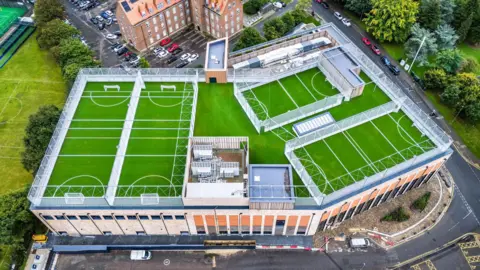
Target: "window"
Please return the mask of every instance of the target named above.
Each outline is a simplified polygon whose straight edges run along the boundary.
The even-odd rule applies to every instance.
[[[219,234],[222,235],[226,235],[229,233],[226,231],[219,231]]]
[[[171,220],[174,218],[170,215],[163,215],[163,219],[166,220]]]
[[[261,234],[261,231],[254,231],[251,233],[256,234],[258,234],[256,235]]]
[[[167,36],[167,34],[166,30],[163,30],[163,36]]]
[[[238,14],[240,13],[240,9],[238,7],[236,10],[237,15]]]
[[[163,20],[164,19],[164,15],[162,14],[160,14],[160,19]]]
[[[103,234],[106,235],[112,235],[112,232],[110,231],[103,231]]]
[[[149,220],[148,216],[144,215],[140,215],[139,218],[141,220]]]
[[[225,23],[227,24],[228,19],[228,15],[229,14],[225,15]]]
[[[159,27],[155,26],[155,32],[158,32],[158,28]]]
[[[68,236],[68,233],[65,231],[59,231],[58,233],[62,236]]]
[[[272,233],[272,231],[264,231],[264,235],[271,235]]]
[[[175,219],[178,220],[184,220],[185,218],[185,216],[183,215],[175,215]]]
[[[170,5],[171,4],[171,0],[167,0],[167,4]]]
[[[122,215],[117,215],[114,217],[118,220],[125,220],[125,217]]]
[[[174,18],[175,23],[178,19],[178,16],[175,15]]]
[[[57,215],[55,216],[56,220],[65,220],[65,217],[61,215]]]
[[[105,220],[113,220],[113,217],[111,216],[104,215],[103,218]]]
[[[92,215],[90,216],[92,220],[101,220],[101,217],[98,215]]]
[[[150,27],[150,23],[148,21],[145,23],[148,29]]]
[[[239,234],[239,232],[237,231],[231,231],[230,234]]]
[[[70,220],[77,220],[77,217],[73,215],[69,215],[66,217]]]
[[[157,34],[156,37],[157,40],[160,39],[160,34]]]
[[[173,7],[172,12],[174,15],[176,12],[176,7]]]
[[[180,231],[180,235],[189,235],[191,234],[187,231]]]
[[[157,23],[156,18],[155,16],[152,20],[155,25]]]
[[[176,31],[177,29],[178,31],[179,25],[177,22],[175,25]]]
[[[173,28],[171,27],[169,27],[169,31],[172,32],[173,32]]]
[[[161,217],[158,215],[152,215],[151,218],[153,220],[161,220]]]
[[[81,215],[79,216],[80,220],[89,220],[89,217],[86,215]]]
[[[136,234],[139,235],[146,235],[145,231],[136,231]]]
[[[137,219],[135,215],[128,215],[127,218],[129,220],[136,220]],[[152,43],[153,39],[150,39],[151,41],[152,44],[153,42]]]
[[[185,20],[183,20],[181,21],[182,25],[185,25]]]
[[[49,215],[46,215],[42,216],[45,220],[53,220],[53,217]]]
[[[240,30],[240,24],[237,25],[237,30]]]
[[[149,7],[148,9],[150,14],[154,14],[152,13],[154,12],[152,7]]]
[[[240,18],[238,17],[237,16],[236,21],[239,22]]]
[[[234,34],[234,28],[232,26],[231,30],[231,33]]]
[[[166,16],[169,17],[170,16],[170,12],[167,10],[166,12]]]
[[[187,16],[190,12],[190,10],[188,8],[186,11]]]
[[[157,5],[157,9],[161,10],[164,6],[163,2],[158,4]]]
[[[197,234],[201,235],[205,235],[206,234],[205,231],[197,231]]]

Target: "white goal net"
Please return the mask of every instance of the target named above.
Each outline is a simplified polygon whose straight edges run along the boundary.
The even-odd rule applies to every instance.
[[[161,85],[161,91],[169,90],[176,91],[176,86],[174,85]]]
[[[158,194],[152,193],[148,193],[144,194],[141,194],[141,204],[144,205],[154,205],[159,204],[160,200],[160,198]]]
[[[84,204],[85,198],[83,194],[81,193],[66,193],[64,194],[65,202],[66,204],[73,205]]]
[[[116,91],[120,91],[120,86],[118,85],[104,85],[104,90],[107,91],[110,89],[116,89]]]

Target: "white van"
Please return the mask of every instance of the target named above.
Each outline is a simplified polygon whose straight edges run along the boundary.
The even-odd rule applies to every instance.
[[[366,248],[371,245],[369,239],[365,238],[351,238],[350,241],[350,247],[355,248]]]
[[[131,260],[150,260],[152,255],[150,251],[142,250],[132,250],[130,256]]]

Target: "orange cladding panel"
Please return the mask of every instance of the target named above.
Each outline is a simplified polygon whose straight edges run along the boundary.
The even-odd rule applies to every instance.
[[[301,216],[299,226],[304,226],[304,227],[308,226],[308,224],[310,220],[310,216]]]
[[[194,222],[196,226],[202,226],[204,225],[203,221],[203,217],[200,215],[194,215]]]
[[[230,215],[229,218],[230,226],[238,226],[239,224],[239,217],[236,215]]]
[[[205,218],[207,226],[215,226],[215,219],[214,215],[206,215]]]
[[[264,226],[273,226],[274,216],[267,216],[269,215],[265,216]]]
[[[262,216],[259,216],[257,215],[253,217],[253,226],[262,226]]]
[[[241,218],[241,222],[242,226],[250,226],[250,216],[248,215],[242,215]]]
[[[227,226],[227,222],[226,217],[225,215],[218,215],[217,218],[218,226]]]
[[[298,216],[289,216],[287,224],[287,226],[296,226],[298,218]]]

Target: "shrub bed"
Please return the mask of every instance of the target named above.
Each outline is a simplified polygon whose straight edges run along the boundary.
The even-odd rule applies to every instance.
[[[400,222],[407,221],[410,217],[410,216],[405,210],[403,207],[399,207],[386,215],[381,219],[381,221],[396,222]]]

